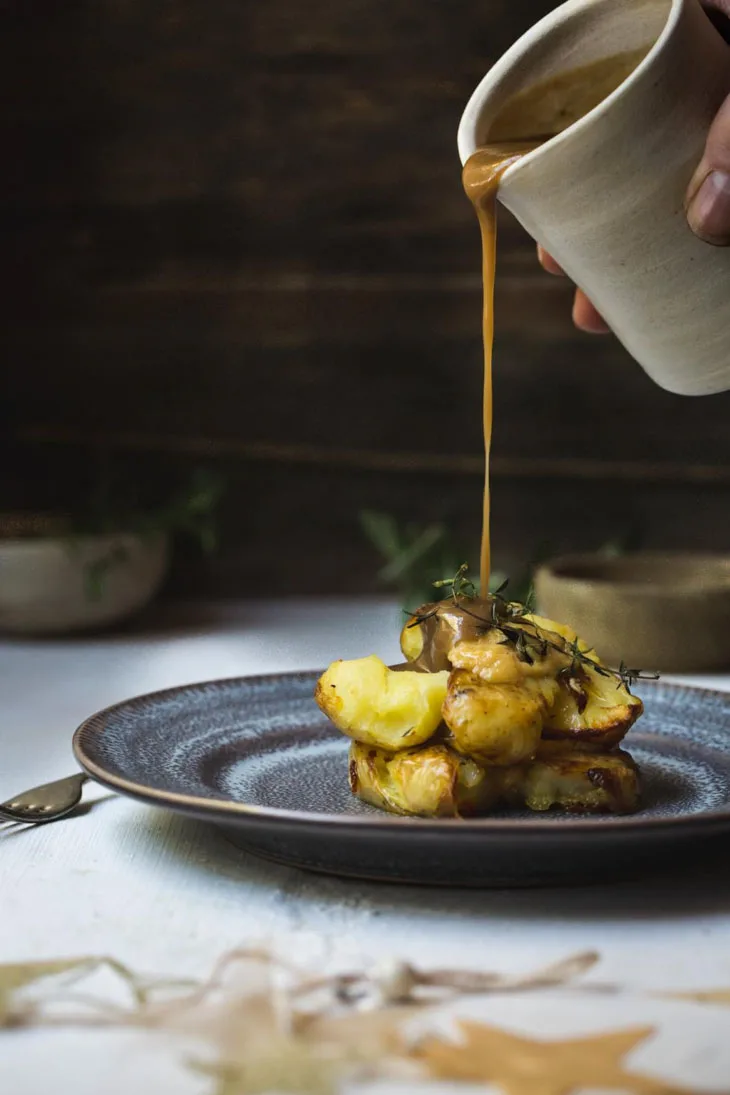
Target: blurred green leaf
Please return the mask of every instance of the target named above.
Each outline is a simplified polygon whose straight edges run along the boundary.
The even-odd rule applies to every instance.
[[[222,477],[206,469],[196,469],[188,484],[171,493],[165,502],[154,504],[142,504],[136,498],[136,484],[104,478],[88,500],[71,518],[69,532],[70,536],[128,533],[146,536],[163,533],[170,535],[181,534],[195,540],[203,551],[210,552],[216,549],[218,541],[216,514],[225,490]]]
[[[206,469],[196,469],[187,484],[169,493],[168,500],[155,504],[141,504],[137,498],[137,483],[105,473],[84,505],[79,507],[67,523],[65,535],[72,550],[79,537],[96,535],[117,536],[125,533],[147,539],[162,535],[184,537],[194,542],[203,553],[210,554],[217,550],[219,539],[217,516],[220,502],[225,492],[224,480],[221,476]],[[108,552],[86,566],[84,576],[86,597],[94,602],[103,598],[109,573],[115,567],[126,561],[127,555],[122,544],[112,544]]]
[[[392,515],[366,509],[359,516],[361,527],[384,562],[377,574],[378,582],[396,590],[404,604],[412,607],[441,599],[447,595],[447,591],[434,589],[434,582],[456,572],[463,554],[449,539],[446,527],[438,522],[423,526],[399,523]]]
[[[109,573],[114,567],[127,561],[128,553],[123,544],[114,544],[107,553],[86,565],[84,569],[84,581],[86,598],[90,601],[97,602],[103,599],[106,587],[106,580]]]
[[[360,513],[359,518],[361,526],[372,543],[384,558],[393,559],[397,557],[402,548],[400,536],[397,524],[394,518],[386,514],[370,510],[365,510]]]
[[[432,549],[444,539],[445,531],[441,525],[431,525],[416,534],[412,542],[403,548],[401,552],[380,570],[380,580],[385,583],[397,582],[407,574],[417,568],[427,559]]]
[[[434,588],[434,584],[457,573],[462,560],[470,555],[450,539],[447,528],[441,522],[422,526],[399,523],[395,516],[367,509],[359,514],[360,526],[384,562],[376,574],[380,583],[395,590],[406,607],[412,608],[450,596],[450,587]],[[489,585],[492,592],[508,581],[505,595],[510,599],[527,605],[534,599],[533,577],[535,569],[554,554],[554,547],[547,541],[540,541],[531,551],[523,567],[518,573],[510,575],[500,569],[492,572]],[[603,546],[600,551],[605,554],[619,555],[637,548],[641,542],[636,530],[631,529]],[[467,576],[478,588],[478,576],[471,573]]]

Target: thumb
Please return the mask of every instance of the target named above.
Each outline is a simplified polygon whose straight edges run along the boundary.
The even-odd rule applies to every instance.
[[[716,245],[730,245],[730,96],[728,96],[717,115],[710,130],[702,160],[690,183],[687,193],[687,218],[692,231],[703,240]]]

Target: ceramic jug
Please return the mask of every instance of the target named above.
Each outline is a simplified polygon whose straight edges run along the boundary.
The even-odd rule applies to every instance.
[[[623,345],[658,385],[676,394],[701,395],[730,389],[730,248],[715,247],[696,238],[688,226],[683,206],[686,188],[699,162],[712,119],[730,90],[730,49],[696,0],[568,0],[529,30],[488,72],[468,102],[459,127],[458,146],[462,163],[489,141],[490,127],[505,104],[517,94],[564,72],[643,48],[648,50],[622,83],[589,112],[511,166],[502,177],[498,197],[592,301]]]

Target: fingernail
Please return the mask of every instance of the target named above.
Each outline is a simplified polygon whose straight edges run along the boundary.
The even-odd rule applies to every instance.
[[[709,173],[695,194],[689,206],[687,215],[690,226],[697,235],[711,243],[730,243],[730,174],[716,170]]]

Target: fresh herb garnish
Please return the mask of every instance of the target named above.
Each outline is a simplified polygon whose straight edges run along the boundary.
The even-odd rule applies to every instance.
[[[451,589],[451,596],[455,601],[460,597],[475,599],[477,595],[477,590],[474,582],[469,576],[469,567],[467,563],[463,563],[458,569],[454,577],[433,582],[434,588],[441,589]]]
[[[618,669],[603,666],[582,649],[578,637],[571,642],[556,635],[557,641],[549,637],[529,616],[534,610],[534,597],[531,590],[528,603],[508,600],[505,594],[510,581],[503,581],[496,590],[479,603],[488,605],[488,615],[483,615],[468,608],[463,601],[478,600],[475,585],[468,577],[469,566],[462,563],[453,578],[439,580],[433,584],[438,588],[451,588],[451,598],[461,611],[477,621],[484,631],[499,630],[503,637],[499,642],[512,647],[520,660],[529,665],[546,657],[548,651],[552,650],[568,657],[570,662],[558,673],[558,678],[574,695],[580,711],[584,709],[588,699],[584,687],[587,671],[591,670],[603,677],[615,677],[631,695],[631,687],[637,680],[657,680],[660,674],[629,668],[622,661]],[[410,626],[414,626],[437,612],[437,608],[420,617],[416,613]]]
[[[655,672],[645,672],[639,669],[634,669],[627,667],[623,661],[622,661],[617,672],[627,691],[631,694],[631,685],[638,680],[655,680],[659,678],[659,673]]]
[[[438,605],[431,610],[425,613],[421,613],[404,609],[403,612],[410,617],[412,617],[411,621],[406,626],[406,630],[415,627],[437,615],[439,610]]]

